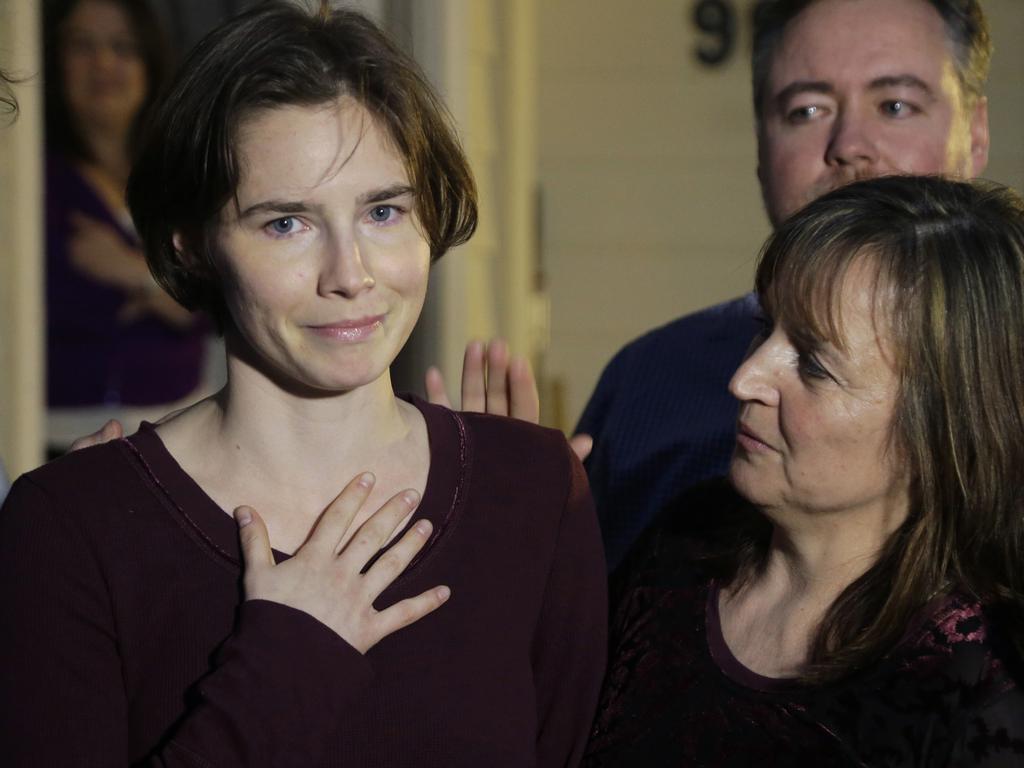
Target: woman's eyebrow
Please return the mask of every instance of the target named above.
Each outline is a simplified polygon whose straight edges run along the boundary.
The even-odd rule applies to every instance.
[[[357,203],[362,204],[381,202],[405,195],[413,194],[415,190],[411,185],[405,184],[394,185],[364,193],[357,197]]]
[[[276,213],[293,214],[304,213],[318,207],[318,206],[302,201],[268,200],[251,205],[240,213],[239,218],[244,219],[259,213]]]

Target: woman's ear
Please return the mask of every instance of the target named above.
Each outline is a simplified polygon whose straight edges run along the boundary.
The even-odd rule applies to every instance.
[[[185,239],[183,235],[180,231],[175,231],[172,236],[172,242],[175,252],[180,256],[184,256],[186,251]]]
[[[189,235],[180,230],[175,230],[172,234],[172,245],[180,266],[194,271],[198,274],[208,275],[212,272],[212,268],[202,256],[202,243],[201,236]]]

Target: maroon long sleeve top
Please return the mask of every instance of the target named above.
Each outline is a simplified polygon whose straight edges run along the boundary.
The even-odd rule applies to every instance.
[[[592,717],[605,659],[606,601],[600,539],[582,469],[559,433],[496,417],[455,413],[417,402],[427,421],[432,465],[417,516],[431,519],[435,533],[417,559],[378,599],[378,609],[442,583],[452,586],[452,598],[437,611],[386,638],[363,656],[312,616],[276,603],[242,600],[240,552],[235,524],[179,467],[150,427],[129,438],[68,455],[19,479],[0,513],[0,753],[6,766],[418,766],[560,766],[578,763]]]

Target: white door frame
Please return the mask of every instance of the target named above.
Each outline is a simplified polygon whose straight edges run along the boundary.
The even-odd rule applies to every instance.
[[[0,365],[0,455],[13,477],[36,466],[43,460],[44,358],[45,318],[43,294],[43,138],[40,23],[40,5],[36,0],[9,0],[0,3],[0,50],[4,51],[3,70],[23,81],[12,88],[20,105],[17,119],[8,126],[9,118],[0,123],[0,231]]]

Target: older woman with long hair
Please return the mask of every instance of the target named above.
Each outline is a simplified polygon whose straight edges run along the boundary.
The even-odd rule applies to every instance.
[[[228,377],[224,390],[132,435],[62,457],[16,481],[0,514],[0,754],[5,765],[320,766],[561,766],[578,764],[589,730],[605,660],[605,585],[600,539],[582,468],[561,433],[510,419],[455,412],[394,393],[389,368],[421,314],[431,263],[473,235],[477,219],[476,186],[449,116],[415,64],[365,17],[323,3],[316,14],[286,2],[269,2],[231,20],[197,45],[159,106],[128,186],[128,201],[155,278],[185,307],[210,311],[224,330]]]
[[[612,663],[585,765],[809,765],[820,766],[1021,765],[1024,761],[1024,697],[1021,662],[1024,645],[1024,354],[1024,201],[1008,190],[930,178],[891,177],[846,186],[812,203],[777,230],[762,252],[755,282],[765,317],[764,334],[730,383],[741,404],[729,481],[696,489],[668,510],[660,525],[634,551],[618,596],[612,631]]]

